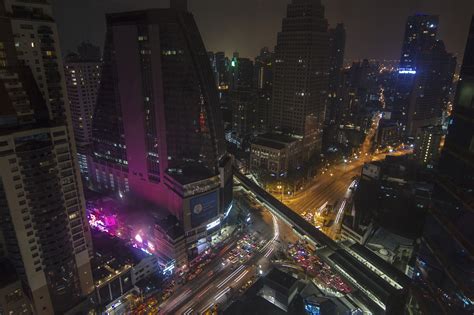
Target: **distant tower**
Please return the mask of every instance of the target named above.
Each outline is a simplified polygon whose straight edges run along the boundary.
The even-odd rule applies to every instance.
[[[417,14],[407,19],[400,60],[398,78],[398,97],[396,101],[401,121],[406,127],[406,135],[415,136],[418,128],[440,124],[443,107],[446,103],[451,86],[456,63],[456,59],[446,51],[443,41],[437,39],[439,20],[438,16]]]
[[[346,32],[343,24],[339,23],[335,28],[331,28],[329,31],[330,36],[329,40],[330,54],[330,66],[329,70],[330,72],[329,89],[331,92],[335,91],[340,83],[341,79],[342,70],[344,59],[345,46],[346,40]]]
[[[275,55],[273,98],[271,113],[271,123],[274,130],[286,131],[298,136],[302,136],[309,141],[306,144],[306,151],[309,156],[321,150],[322,134],[325,112],[325,104],[328,85],[329,57],[329,50],[328,23],[324,14],[324,8],[319,0],[292,0],[287,9],[287,16],[283,19],[281,32],[278,33]],[[306,122],[311,122],[311,126],[307,128]]]
[[[329,83],[328,94],[325,117],[327,123],[337,123],[338,113],[342,97],[343,91],[342,87],[344,54],[345,52],[346,32],[343,24],[340,23],[334,28],[329,29],[329,49],[330,53],[329,66]]]

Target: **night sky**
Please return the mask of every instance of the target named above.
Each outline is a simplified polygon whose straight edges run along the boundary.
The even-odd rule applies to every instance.
[[[464,50],[470,20],[474,10],[474,0],[322,0],[326,8],[326,16],[331,26],[339,22],[344,22],[347,32],[346,53],[345,57],[349,60],[365,58],[388,59],[399,59],[406,17],[415,13],[440,14],[439,38],[444,40],[448,50],[461,58]],[[233,51],[239,51],[241,56],[254,58],[262,46],[268,46],[273,50],[276,40],[276,35],[281,27],[281,21],[285,14],[288,0],[189,0],[189,6],[195,17],[207,49],[214,51],[226,51],[227,55],[231,55]],[[170,0],[55,0],[55,14],[61,38],[62,50],[66,52],[74,49],[83,40],[102,46],[105,32],[105,13],[160,7],[167,7]]]

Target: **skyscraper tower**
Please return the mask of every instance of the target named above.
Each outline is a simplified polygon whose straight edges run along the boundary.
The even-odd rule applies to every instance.
[[[138,197],[149,201],[175,215],[179,219],[188,237],[203,231],[213,232],[212,228],[206,229],[207,224],[219,221],[232,199],[232,181],[230,160],[226,157],[223,126],[218,96],[208,56],[192,14],[172,5],[172,8],[112,14],[107,15],[107,31],[104,51],[102,76],[93,123],[93,164],[91,178],[97,189],[119,192],[129,191]],[[189,240],[189,251],[194,251],[197,240],[194,236],[193,241]]]
[[[311,154],[321,149],[322,131],[324,121],[325,105],[328,83],[329,56],[328,43],[328,23],[324,16],[324,8],[319,0],[292,0],[287,9],[287,16],[283,19],[281,32],[278,33],[277,44],[275,48],[275,57],[273,95],[271,115],[271,123],[274,130],[286,131],[305,138],[307,152]]]
[[[218,80],[217,85],[223,89],[227,86],[227,89],[229,84],[228,63],[228,58],[226,57],[224,52],[216,52],[215,54],[215,58],[216,68],[218,75]]]
[[[422,51],[430,49],[437,38],[437,34],[439,23],[439,16],[418,14],[413,16],[409,16],[407,20],[402,47],[402,52],[400,60],[399,72],[402,74],[414,74],[418,68],[418,62]]]
[[[34,307],[35,314],[60,314],[74,306],[94,289],[90,264],[90,236],[84,210],[85,205],[80,178],[75,159],[75,147],[71,129],[71,120],[67,102],[64,77],[57,33],[49,1],[27,1],[1,0],[0,5],[0,185],[0,233],[6,258],[12,262]]]
[[[254,67],[255,85],[258,90],[271,90],[273,82],[273,68],[272,70],[274,56],[273,52],[269,51],[268,47],[261,48],[260,54],[255,59]]]
[[[72,119],[73,129],[77,147],[79,166],[80,171],[86,180],[89,180],[88,166],[88,156],[90,156],[90,149],[92,142],[92,118],[97,96],[98,87],[100,82],[101,65],[100,58],[100,48],[84,42],[78,49],[79,54],[70,54],[66,56],[65,69],[66,82]]]
[[[399,68],[398,87],[398,106],[402,122],[406,127],[407,136],[415,136],[418,129],[431,125],[440,125],[443,107],[446,103],[448,94],[452,83],[456,62],[454,57],[447,52],[442,41],[437,39],[438,21],[438,16],[418,14],[408,17],[406,25]]]
[[[329,70],[330,74],[329,83],[329,91],[335,91],[340,83],[342,74],[342,70],[344,61],[344,57],[346,38],[346,32],[343,24],[339,23],[336,27],[329,30],[329,41],[330,57]]]
[[[343,67],[345,47],[346,37],[346,32],[343,24],[340,23],[334,28],[329,29],[329,49],[330,53],[329,66],[329,83],[327,103],[325,117],[327,123],[339,123],[336,122],[340,108],[343,91],[342,83],[343,79]]]
[[[254,73],[257,92],[257,114],[258,118],[256,123],[257,129],[261,132],[266,132],[269,127],[270,110],[272,102],[273,78],[274,57],[274,53],[270,51],[266,46],[260,50],[260,55],[255,58],[255,68]]]

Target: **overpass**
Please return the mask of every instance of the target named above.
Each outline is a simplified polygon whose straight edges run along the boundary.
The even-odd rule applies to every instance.
[[[253,181],[234,168],[234,176],[243,186],[253,193],[254,193],[257,198],[266,204],[269,205],[272,212],[302,235],[316,246],[321,247],[327,247],[334,251],[341,248],[339,245],[314,226],[277,199]]]
[[[327,256],[340,272],[350,279],[353,284],[360,289],[361,292],[375,302],[375,307],[380,311],[389,314],[397,314],[399,305],[404,305],[405,294],[410,282],[409,278],[397,269],[374,254],[370,255],[361,251],[359,247],[355,247],[349,251],[345,247],[341,246],[270,194],[253,181],[234,168],[234,177],[245,188],[255,195],[257,199],[268,206],[269,210],[293,228],[297,232],[316,247],[329,249],[333,253]]]

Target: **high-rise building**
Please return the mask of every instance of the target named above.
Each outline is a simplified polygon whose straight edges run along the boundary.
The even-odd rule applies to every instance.
[[[207,53],[213,74],[214,77],[216,82],[216,86],[219,87],[219,77],[217,69],[216,58],[215,54],[211,51],[208,51]]]
[[[255,90],[246,89],[248,90],[244,90],[230,91],[229,96],[229,100],[231,104],[233,117],[232,122],[232,130],[236,135],[237,137],[242,138],[246,136],[251,135],[255,133],[259,130],[258,125],[259,121],[258,120],[257,99]]]
[[[35,314],[63,313],[84,299],[93,289],[90,261],[90,235],[85,214],[85,205],[80,177],[76,162],[76,155],[66,91],[57,31],[49,1],[25,1],[5,0],[0,2],[0,123],[0,231],[4,254],[16,270],[26,294],[33,304]]]
[[[101,52],[100,47],[94,45],[88,42],[82,42],[77,48],[78,55],[79,55],[82,60],[91,60],[96,61],[101,59]]]
[[[273,62],[274,56],[273,52],[269,51],[268,47],[261,48],[261,50],[259,55],[255,58],[254,68],[254,77],[255,85],[258,90],[271,90],[273,83]]]
[[[93,113],[97,97],[97,93],[100,80],[101,65],[100,60],[100,48],[87,43],[82,43],[78,48],[79,54],[70,54],[66,57],[65,68],[66,82],[71,113],[73,129],[77,147],[79,166],[80,171],[86,180],[89,180],[88,163],[88,156],[90,156],[90,149],[92,141],[92,121]]]
[[[172,2],[172,8],[111,14],[107,15],[107,31],[104,51],[102,75],[93,123],[93,166],[91,170],[91,179],[97,189],[121,193],[129,191],[135,196],[148,201],[176,216],[181,224],[187,237],[188,254],[195,255],[199,252],[199,244],[219,228],[222,217],[232,200],[232,179],[230,159],[226,156],[224,134],[218,96],[208,56],[192,14],[182,9],[176,9],[177,3]]]
[[[433,44],[437,39],[437,35],[439,24],[439,17],[435,15],[430,15],[418,14],[413,16],[409,16],[406,23],[405,32],[402,47],[402,54],[400,60],[399,70],[400,74],[415,74],[418,68],[418,64],[421,52],[425,50],[429,50]]]
[[[325,103],[328,86],[329,54],[328,23],[324,16],[324,8],[319,0],[292,0],[287,9],[287,16],[283,19],[281,32],[278,33],[275,55],[273,92],[271,115],[271,122],[273,129],[287,132],[310,139],[308,142],[307,151],[309,155],[321,149],[322,134],[325,112]]]
[[[216,52],[215,54],[215,58],[216,68],[218,75],[218,82],[217,82],[219,87],[224,87],[229,85],[229,80],[228,67],[229,61],[224,52]]]
[[[329,28],[329,47],[330,51],[329,76],[330,74],[329,83],[329,91],[335,91],[340,83],[341,82],[341,78],[344,59],[346,36],[346,32],[343,23],[338,23],[335,28]]]
[[[474,17],[471,22],[469,35],[465,51],[453,107],[453,111],[443,152],[441,157],[440,166],[442,170],[452,178],[457,185],[467,190],[474,187],[474,167],[473,163],[474,159],[474,84]]]
[[[441,126],[427,126],[418,129],[416,134],[415,141],[414,156],[418,163],[427,167],[432,168],[437,164],[440,155],[441,147],[444,137],[444,135]]]
[[[456,64],[456,60],[452,55],[447,53],[442,41],[437,41],[430,49],[421,52],[417,62],[417,71],[408,101],[407,126],[408,135],[416,135],[417,129],[431,125],[440,125],[443,111],[447,105],[448,97],[451,87]]]
[[[326,108],[325,119],[327,124],[333,124],[340,120],[336,118],[339,116],[343,92],[344,94],[343,83],[343,69],[346,35],[344,24],[340,23],[334,28],[329,29],[329,57],[330,55],[329,64],[329,90]]]
[[[242,90],[249,89],[253,87],[253,73],[254,69],[253,62],[249,58],[245,58],[233,57],[233,59],[231,60],[229,72],[230,74],[230,90]]]
[[[408,18],[406,25],[399,68],[398,89],[398,109],[401,113],[403,123],[406,127],[406,133],[410,136],[415,136],[418,128],[441,124],[442,113],[450,91],[456,63],[455,59],[451,54],[447,53],[443,42],[437,39],[438,21],[438,16],[424,15],[415,15]]]
[[[433,193],[430,197],[430,210],[424,226],[424,231],[416,258],[416,280],[421,279],[416,283],[423,287],[426,292],[431,292],[431,296],[420,302],[431,312],[442,309],[444,313],[455,314],[468,314],[473,312],[474,306],[472,299],[474,292],[473,285],[466,281],[474,272],[474,266],[472,262],[474,251],[472,240],[472,222],[474,222],[474,197],[472,188],[474,187],[474,16],[471,21],[469,35],[467,42],[453,106],[453,112],[444,145],[438,165],[438,169],[434,175],[435,180]],[[442,295],[446,300],[437,298]],[[451,303],[444,303],[447,299]]]
[[[269,123],[273,83],[274,53],[270,51],[267,47],[261,48],[261,50],[259,55],[255,58],[254,69],[254,85],[256,89],[257,97],[256,104],[257,102],[257,128],[259,131],[266,132],[269,127]]]

